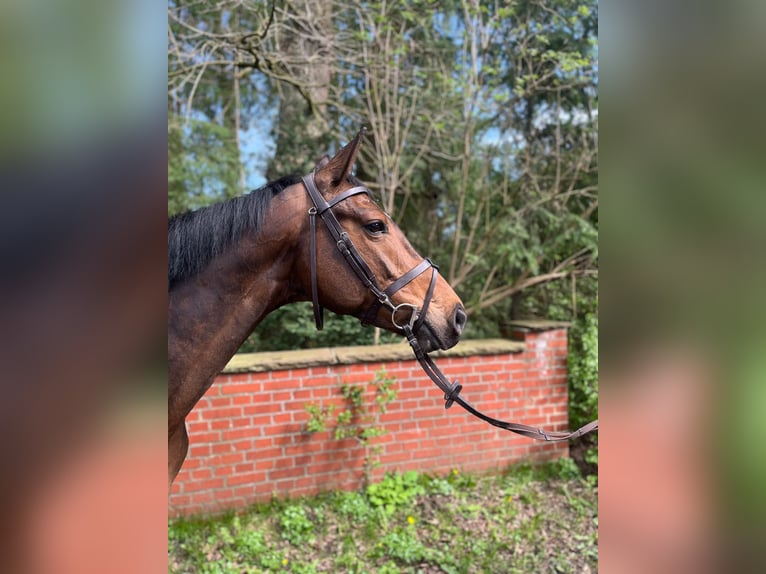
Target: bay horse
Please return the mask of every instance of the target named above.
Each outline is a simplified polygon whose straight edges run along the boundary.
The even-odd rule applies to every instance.
[[[396,314],[410,312],[409,328],[416,324],[416,341],[425,352],[450,348],[458,342],[467,318],[462,302],[428,259],[421,258],[398,227],[351,174],[363,137],[364,129],[332,158],[323,158],[309,177],[284,177],[252,193],[169,219],[168,226],[168,394],[168,468],[170,485],[184,462],[189,444],[185,418],[245,340],[269,312],[296,301],[313,301],[317,327],[321,329],[322,306],[342,315],[352,315],[371,325],[402,334],[405,317]],[[326,225],[315,226],[318,215]]]

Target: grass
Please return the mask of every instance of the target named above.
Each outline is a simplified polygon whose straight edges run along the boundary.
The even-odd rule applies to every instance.
[[[241,574],[277,572],[299,574],[327,572],[395,574],[400,573],[560,573],[597,571],[597,492],[592,480],[583,480],[570,458],[542,466],[516,466],[500,474],[477,476],[454,472],[442,477],[414,473],[392,474],[361,492],[335,492],[296,501],[278,501],[253,507],[246,512],[205,519],[197,518],[172,520],[169,524],[169,573]]]

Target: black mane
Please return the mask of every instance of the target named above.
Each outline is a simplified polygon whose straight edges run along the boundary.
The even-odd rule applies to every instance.
[[[280,178],[244,196],[236,197],[224,202],[174,216],[168,220],[168,286],[171,290],[174,285],[199,273],[209,264],[211,260],[221,254],[246,232],[259,229],[263,222],[263,217],[272,197],[288,187],[301,181],[301,176],[291,175]]]

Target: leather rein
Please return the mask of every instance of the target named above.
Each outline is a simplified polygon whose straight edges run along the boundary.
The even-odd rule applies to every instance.
[[[593,421],[572,432],[548,431],[522,424],[503,421],[484,414],[460,396],[463,386],[456,381],[451,383],[419,344],[416,335],[424,321],[433,295],[438,276],[438,267],[427,258],[384,289],[380,287],[373,273],[332,211],[333,207],[342,201],[358,194],[371,194],[365,186],[357,186],[340,193],[328,203],[317,189],[313,172],[302,179],[313,205],[308,211],[310,222],[310,267],[312,299],[315,322],[318,330],[323,329],[323,308],[319,302],[319,292],[317,280],[316,237],[316,216],[321,217],[339,250],[349,265],[362,282],[375,296],[375,300],[362,319],[363,324],[372,323],[380,308],[384,307],[391,312],[392,323],[404,334],[424,372],[444,392],[445,408],[449,408],[456,403],[473,415],[496,427],[533,439],[555,442],[573,439],[598,429],[598,420]],[[394,294],[430,268],[432,272],[429,286],[421,309],[408,303],[394,304],[391,299]],[[405,322],[400,315],[404,311],[409,311],[409,316]]]

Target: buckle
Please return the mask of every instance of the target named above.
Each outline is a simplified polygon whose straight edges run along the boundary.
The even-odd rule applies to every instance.
[[[457,380],[453,383],[449,392],[445,393],[444,397],[445,401],[445,409],[449,409],[457,398],[462,390],[463,386],[459,384]]]
[[[349,245],[350,241],[348,234],[345,231],[340,233],[339,238],[336,243],[338,249],[345,257],[350,251]]]

